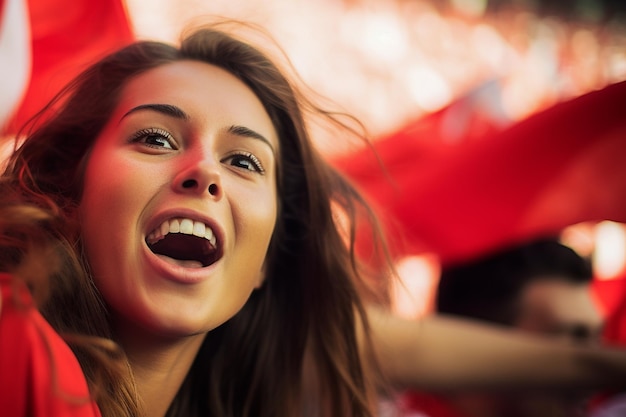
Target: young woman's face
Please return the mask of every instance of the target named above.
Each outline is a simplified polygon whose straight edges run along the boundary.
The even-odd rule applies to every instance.
[[[201,62],[181,61],[156,68],[136,77],[125,87],[120,102],[102,133],[97,139],[86,168],[83,195],[80,208],[84,245],[95,282],[113,312],[115,327],[120,336],[145,332],[170,338],[205,333],[231,318],[245,303],[252,291],[262,283],[264,261],[277,216],[276,166],[279,152],[277,134],[261,102],[247,86],[226,71]]]

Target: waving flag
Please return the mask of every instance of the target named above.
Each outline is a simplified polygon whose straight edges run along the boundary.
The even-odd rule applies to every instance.
[[[1,136],[15,133],[19,127],[39,110],[72,78],[94,60],[115,49],[132,41],[133,35],[123,2],[119,0],[0,0],[0,60],[2,64],[0,84],[2,93],[0,116]]]
[[[622,82],[562,103],[478,140],[468,140],[456,145],[446,145],[437,140],[439,119],[430,120],[375,142],[384,166],[383,170],[369,150],[335,160],[335,165],[352,179],[379,209],[397,240],[405,241],[400,254],[418,253],[423,251],[437,253],[444,262],[460,260],[511,242],[533,236],[555,233],[567,226],[585,221],[606,220],[626,222],[626,165],[622,162],[626,151],[626,82]]]

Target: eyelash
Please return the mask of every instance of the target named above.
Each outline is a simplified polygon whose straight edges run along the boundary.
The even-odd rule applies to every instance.
[[[223,161],[231,160],[235,158],[245,158],[249,162],[250,162],[254,169],[248,169],[248,170],[257,172],[264,175],[265,171],[260,161],[254,154],[247,152],[236,152],[223,159]],[[245,168],[239,167],[245,169]]]
[[[163,129],[159,128],[146,128],[138,131],[130,138],[130,142],[135,143],[141,143],[149,147],[156,149],[169,149],[164,146],[160,146],[152,143],[142,142],[142,139],[146,139],[149,137],[157,137],[167,143],[173,149],[177,149],[174,143],[173,137],[170,133]]]

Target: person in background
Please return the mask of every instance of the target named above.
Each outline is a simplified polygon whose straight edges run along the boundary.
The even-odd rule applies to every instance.
[[[462,264],[443,266],[436,294],[436,310],[440,313],[473,318],[537,333],[555,336],[569,341],[586,343],[597,342],[602,332],[602,317],[589,289],[593,275],[590,261],[555,238],[546,238],[503,249],[485,257]]]
[[[544,238],[501,249],[472,260],[443,267],[436,294],[436,310],[440,314],[466,318],[508,327],[528,333],[549,336],[571,344],[597,344],[602,333],[603,319],[591,293],[592,268],[590,262],[554,238]],[[409,397],[411,407],[432,413],[433,417],[444,415],[475,417],[488,417],[505,416],[514,417],[573,416],[584,415],[587,396],[577,392],[561,393],[551,391],[543,392],[475,392],[462,391],[434,397],[415,395]]]

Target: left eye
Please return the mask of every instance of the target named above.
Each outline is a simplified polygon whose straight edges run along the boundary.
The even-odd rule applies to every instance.
[[[166,131],[162,129],[154,128],[149,128],[147,129],[143,129],[135,133],[132,138],[131,141],[135,143],[142,143],[148,146],[153,148],[164,149],[175,149],[174,140],[172,136]]]
[[[240,153],[226,157],[222,162],[228,163],[232,166],[250,171],[257,172],[261,174],[265,172],[260,162],[257,157],[252,154],[248,153]]]

